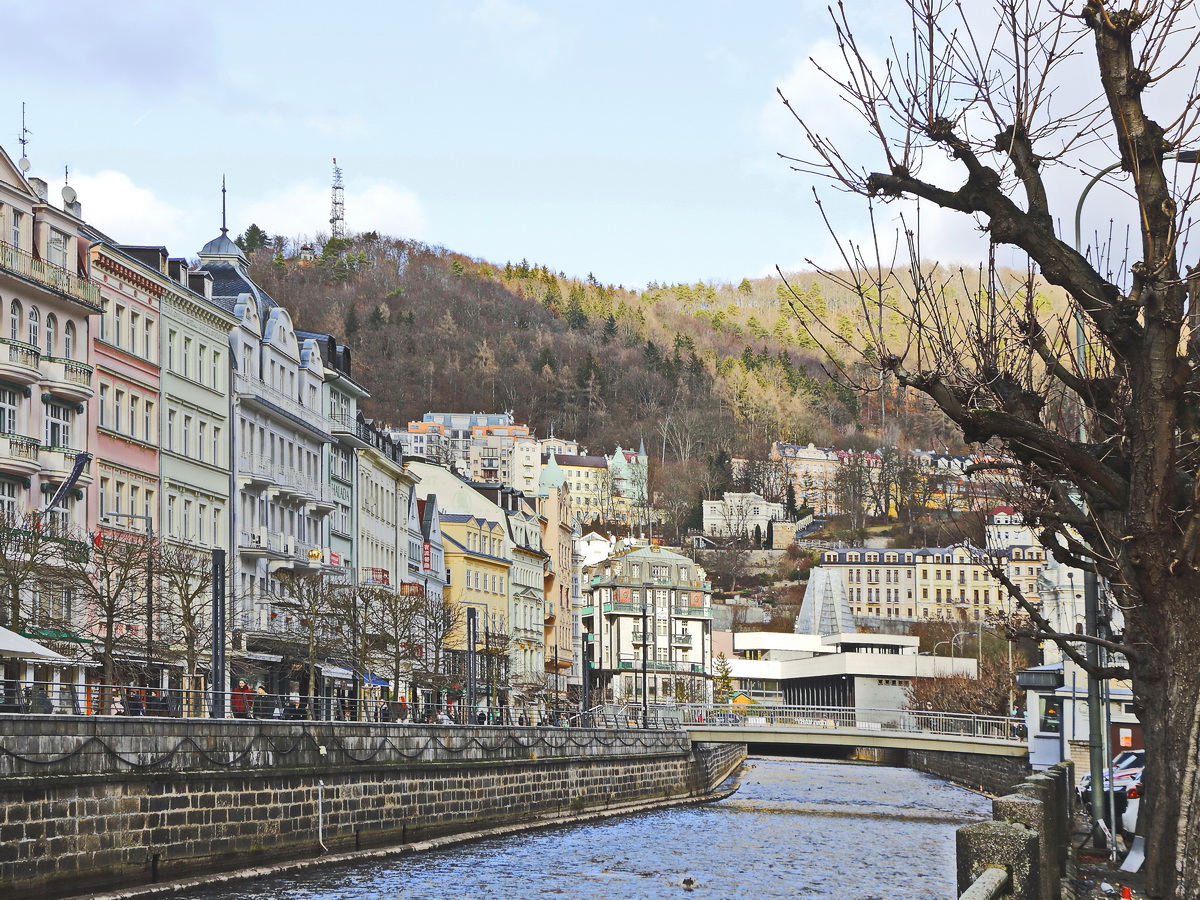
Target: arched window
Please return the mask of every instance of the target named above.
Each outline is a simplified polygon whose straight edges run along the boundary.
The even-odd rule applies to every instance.
[[[46,355],[53,357],[55,354],[55,343],[57,334],[57,322],[56,317],[52,314],[48,314],[46,322],[44,339],[45,351]]]
[[[14,299],[10,305],[10,340],[19,341],[21,337],[21,305]]]
[[[39,347],[39,333],[40,315],[37,307],[31,305],[28,318],[28,343],[35,347]]]
[[[64,357],[68,359],[73,359],[73,353],[75,341],[75,328],[73,322],[68,321],[65,327],[64,336]]]

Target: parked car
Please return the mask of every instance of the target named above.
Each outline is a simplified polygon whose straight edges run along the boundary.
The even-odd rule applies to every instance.
[[[1119,792],[1123,790],[1123,786],[1135,776],[1140,773],[1145,763],[1145,750],[1140,749],[1123,751],[1113,758],[1112,767],[1104,769],[1104,783],[1107,790],[1110,777],[1115,778],[1114,791]],[[1091,778],[1090,773],[1085,775],[1081,778],[1078,790],[1079,798],[1085,807],[1090,805],[1091,799]]]

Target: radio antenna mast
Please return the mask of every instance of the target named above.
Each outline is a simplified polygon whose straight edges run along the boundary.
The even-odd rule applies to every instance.
[[[333,158],[332,198],[330,219],[331,233],[331,239],[343,239],[345,235],[344,214],[344,194],[342,170],[337,164],[336,158]]]
[[[26,126],[26,104],[22,101],[22,115],[21,130],[18,137],[18,141],[21,147],[21,157],[18,163],[19,167],[23,173],[27,173],[31,169],[31,164],[26,152],[29,141],[27,136],[32,133]]]

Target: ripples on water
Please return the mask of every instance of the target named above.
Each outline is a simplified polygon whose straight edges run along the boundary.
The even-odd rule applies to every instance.
[[[743,776],[741,790],[728,800],[482,842],[406,858],[327,868],[188,894],[187,900],[450,900],[454,898],[559,898],[565,900],[656,900],[660,898],[749,898],[761,900],[831,897],[841,900],[898,900],[954,896],[954,828],[989,816],[990,800],[911,770],[840,764],[801,759],[754,758]],[[694,878],[694,889],[684,888],[684,878]]]

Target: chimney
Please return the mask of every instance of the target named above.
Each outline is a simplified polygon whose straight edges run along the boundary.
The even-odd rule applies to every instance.
[[[48,182],[38,177],[34,176],[27,179],[37,197],[44,202],[48,202]]]
[[[82,219],[81,203],[77,200],[64,203],[65,211],[77,218]]]

